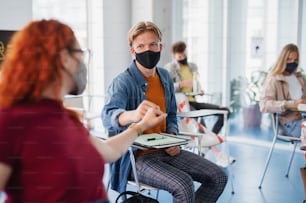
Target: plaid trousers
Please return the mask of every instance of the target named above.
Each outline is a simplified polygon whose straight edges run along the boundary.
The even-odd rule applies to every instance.
[[[136,168],[139,181],[148,185],[167,191],[173,195],[173,203],[211,203],[216,202],[219,197],[222,193],[226,185],[228,178],[227,176],[221,168],[207,159],[185,150],[181,150],[179,154],[175,156],[170,156],[165,152],[162,151],[149,154],[142,155],[136,158]],[[193,180],[201,183],[200,187],[195,191]]]

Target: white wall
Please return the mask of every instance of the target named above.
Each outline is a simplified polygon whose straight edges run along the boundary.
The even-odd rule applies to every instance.
[[[279,1],[279,5],[278,12],[279,10],[278,21],[278,27],[279,25],[278,34],[278,53],[283,47],[284,46],[289,43],[297,43],[298,31],[298,0],[281,0],[283,1]]]
[[[229,83],[227,75],[224,76],[222,75],[227,73],[227,67],[224,67],[223,59],[225,58],[224,54],[223,49],[227,40],[224,37],[224,21],[223,23],[224,15],[223,11],[224,7],[224,0],[210,0],[209,5],[208,12],[208,16],[212,17],[212,19],[208,25],[208,45],[209,49],[207,51],[208,54],[207,59],[207,67],[206,74],[204,74],[204,79],[205,85],[204,83],[205,90],[209,93],[222,93],[223,101],[227,101],[227,89],[222,89],[228,86]],[[215,100],[221,101],[221,95],[215,95]]]
[[[172,0],[132,0],[131,8],[132,12],[131,21],[132,25],[140,21],[150,21],[156,24],[160,29],[162,33],[162,39],[163,49],[161,53],[161,58],[157,66],[163,66],[171,60],[171,54],[170,50],[172,33]]]
[[[0,29],[3,30],[18,30],[25,26],[32,18],[32,0],[0,0]]]
[[[306,33],[306,12],[303,12],[302,18],[301,21],[301,35],[300,54],[301,62],[300,66],[304,68],[305,71],[306,69],[306,37],[305,39]],[[305,11],[306,11],[306,1],[302,3],[302,10]]]
[[[172,14],[172,0],[154,0],[153,3],[153,22],[157,24],[159,27],[162,33],[162,39],[163,49],[161,53],[161,58],[159,63],[158,64],[159,66],[163,66],[167,63],[172,60],[171,48],[172,36],[172,18],[171,20]]]
[[[164,48],[161,54],[161,59],[158,65],[163,65],[171,59],[170,47],[171,37],[171,17],[172,13],[171,10],[172,0],[114,0],[110,1],[103,1],[103,18],[104,28],[103,35],[104,46],[100,48],[104,48],[104,86],[107,87],[115,76],[123,71],[128,67],[132,60],[132,58],[129,52],[127,37],[128,30],[135,24],[140,21],[152,21],[161,29],[163,36],[163,41]]]
[[[128,43],[127,38],[127,33],[130,28],[131,24],[131,0],[112,0],[110,1],[103,1],[103,37],[104,47],[101,43],[101,49],[104,49],[104,79],[104,86],[106,89],[115,76],[127,68],[131,61],[131,57],[129,51]]]
[[[228,51],[227,49],[228,54],[227,65],[228,70],[230,70],[228,76],[230,80],[234,78],[238,75],[244,75],[245,70],[246,58],[246,46],[245,48],[246,40],[246,30],[247,8],[247,1],[243,0],[237,0],[228,5],[228,33],[227,39],[228,45],[227,44]]]

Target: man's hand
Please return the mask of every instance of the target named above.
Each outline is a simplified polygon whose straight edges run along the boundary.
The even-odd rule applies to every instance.
[[[170,147],[166,149],[165,148],[165,152],[171,156],[174,156],[180,153],[180,147],[178,146],[173,146],[175,147]]]
[[[136,110],[134,112],[134,122],[137,122],[143,119],[143,118],[149,109],[154,108],[152,109],[160,110],[160,107],[152,102],[148,101],[149,100],[145,100],[141,103],[140,103]]]
[[[138,124],[138,126],[140,126],[142,130],[143,131],[149,128],[153,127],[159,123],[163,120],[166,119],[167,114],[159,110],[161,109],[152,108],[148,109],[148,110],[143,118]]]
[[[180,88],[187,87],[192,88],[193,86],[193,80],[182,80],[179,85]]]

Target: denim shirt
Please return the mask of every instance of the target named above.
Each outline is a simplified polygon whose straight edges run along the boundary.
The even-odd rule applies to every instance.
[[[115,78],[114,79],[108,88],[107,93],[107,97],[105,105],[102,111],[102,119],[104,127],[107,129],[109,136],[113,136],[125,130],[129,126],[120,126],[118,120],[120,114],[126,111],[135,110],[142,101],[146,99],[146,92],[148,84],[141,72],[137,68],[134,60],[129,67]],[[164,89],[166,101],[166,111],[167,115],[166,122],[166,132],[177,134],[178,130],[176,113],[177,111],[173,82],[167,70],[157,67],[156,70],[159,76]],[[125,191],[127,182],[131,169],[131,163],[127,152],[118,160],[111,165],[111,184],[113,189],[121,193],[121,192]]]

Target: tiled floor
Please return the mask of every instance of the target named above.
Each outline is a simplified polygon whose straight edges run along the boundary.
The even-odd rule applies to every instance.
[[[304,153],[298,149],[292,165],[291,170],[288,178],[285,177],[286,170],[288,165],[290,150],[292,145],[288,143],[277,143],[276,148],[272,157],[270,166],[266,174],[261,190],[258,188],[261,176],[263,172],[266,159],[272,138],[272,131],[269,124],[269,118],[264,117],[261,128],[249,129],[245,129],[241,124],[241,119],[238,115],[235,119],[230,119],[228,142],[229,153],[237,159],[230,169],[231,173],[229,173],[227,168],[225,171],[230,175],[230,181],[217,203],[302,203],[304,198],[303,185],[300,175],[299,169],[305,165]],[[172,203],[172,196],[166,191],[160,191],[159,196],[159,201],[162,203]],[[117,195],[116,192],[109,190],[109,198],[113,203]],[[214,160],[212,154],[208,153],[207,158]],[[234,191],[233,195],[232,192],[231,182],[233,183]],[[152,193],[153,197],[155,194],[153,191]],[[224,149],[225,145],[221,147]]]

